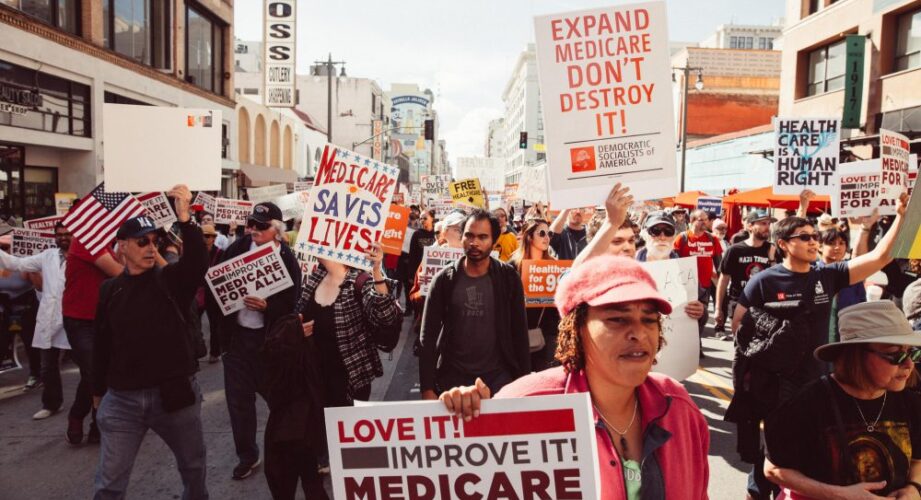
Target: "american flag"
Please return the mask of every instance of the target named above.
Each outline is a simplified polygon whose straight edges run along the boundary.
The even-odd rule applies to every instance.
[[[63,223],[76,239],[93,255],[98,254],[111,244],[120,225],[127,219],[144,214],[146,210],[131,193],[115,193],[105,192],[104,183],[96,187],[91,193],[81,200],[78,206],[70,211],[64,219]]]

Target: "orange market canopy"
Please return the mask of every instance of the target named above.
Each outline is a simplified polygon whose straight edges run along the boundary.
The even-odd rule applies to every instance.
[[[706,197],[710,195],[701,191],[688,191],[679,194],[673,197],[665,198],[661,200],[664,207],[680,206],[692,209],[696,209],[697,207],[698,198],[702,196]]]

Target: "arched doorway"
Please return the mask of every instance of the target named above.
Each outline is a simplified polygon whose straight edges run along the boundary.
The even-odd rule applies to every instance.
[[[288,125],[284,129],[283,144],[283,169],[292,170],[293,140],[292,128]]]
[[[266,125],[265,120],[261,114],[258,114],[255,123],[255,155],[253,161],[254,164],[259,165],[266,165]]]
[[[280,132],[279,125],[277,120],[273,120],[271,125],[270,134],[270,157],[269,166],[274,167],[280,167]]]
[[[241,107],[239,111],[238,124],[238,161],[241,163],[250,163],[251,161],[250,153],[251,143],[250,137],[251,131],[249,115],[245,108]]]

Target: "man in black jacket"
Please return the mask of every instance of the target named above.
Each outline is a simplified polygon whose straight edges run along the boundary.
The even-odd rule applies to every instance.
[[[207,499],[206,478],[206,455],[201,423],[201,392],[194,375],[198,367],[192,344],[190,319],[181,305],[190,303],[207,269],[207,254],[200,229],[190,219],[191,192],[181,184],[170,191],[184,243],[184,253],[177,263],[158,268],[156,259],[158,232],[153,220],[143,215],[125,221],[116,235],[125,265],[125,272],[102,283],[95,319],[95,329],[93,383],[94,405],[98,406],[97,420],[101,435],[101,452],[95,483],[95,499],[124,498],[136,454],[148,429],[157,433],[173,451],[184,486],[183,499]]]
[[[253,296],[244,298],[246,306],[243,310],[223,317],[221,328],[222,337],[227,341],[223,358],[226,397],[236,451],[239,461],[232,473],[232,479],[243,479],[250,476],[261,463],[260,452],[256,439],[257,430],[256,395],[259,386],[261,369],[259,361],[259,353],[265,341],[265,336],[272,323],[282,316],[293,312],[301,291],[301,272],[296,257],[285,242],[285,233],[281,210],[272,202],[257,204],[247,223],[250,232],[230,245],[224,253],[222,261],[231,260],[264,244],[272,244],[279,248],[281,258],[294,285],[265,299]]]
[[[493,392],[517,378],[530,372],[530,359],[523,288],[520,277],[513,267],[489,256],[500,233],[499,220],[486,210],[476,210],[466,219],[463,240],[465,256],[436,275],[426,299],[421,331],[420,382],[423,399],[437,399],[438,393],[456,386],[472,385],[480,377]]]

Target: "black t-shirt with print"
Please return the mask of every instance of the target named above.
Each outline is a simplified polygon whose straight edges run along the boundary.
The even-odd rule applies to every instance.
[[[743,241],[729,247],[722,259],[719,270],[720,274],[726,274],[730,276],[730,285],[728,289],[728,299],[737,300],[742,291],[752,276],[772,266],[769,257],[770,245],[766,243],[758,247],[751,246]]]
[[[808,355],[804,357],[799,369],[788,378],[804,383],[815,379],[825,373],[826,364],[816,360],[811,355],[815,348],[828,342],[828,336],[832,299],[839,291],[848,286],[850,277],[847,262],[840,262],[819,268],[813,267],[809,273],[794,273],[782,265],[775,265],[753,276],[748,282],[738,300],[739,304],[746,308],[756,306],[783,320],[792,320],[808,311],[807,319],[808,331],[812,334],[805,347]],[[814,276],[813,298],[810,304],[801,304],[811,272]]]
[[[889,392],[883,407],[883,397],[873,400],[856,400],[843,391],[837,383],[830,379],[831,392],[841,415],[844,441],[848,445],[851,464],[847,465],[840,451],[841,435],[838,431],[828,388],[822,380],[816,380],[806,385],[801,392],[780,406],[765,422],[765,455],[775,466],[797,470],[812,479],[825,483],[845,486],[859,482],[887,481],[886,487],[875,494],[884,496],[905,486],[909,476],[910,460],[921,459],[921,397],[913,391]],[[873,424],[878,414],[881,418],[870,432],[866,423]],[[863,414],[863,419],[858,411],[858,403]]]

